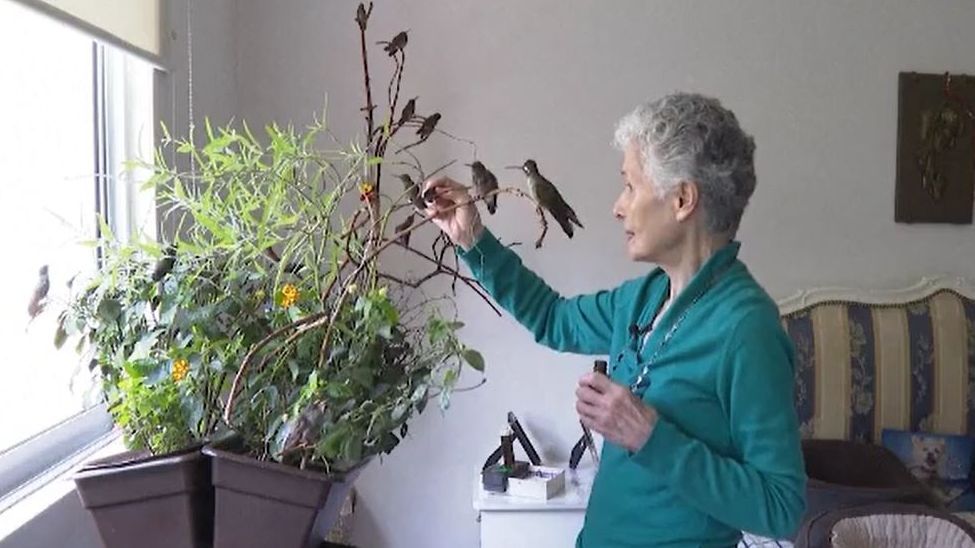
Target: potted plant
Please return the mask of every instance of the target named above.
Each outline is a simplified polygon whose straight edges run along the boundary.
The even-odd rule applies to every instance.
[[[85,481],[112,476],[111,488],[132,493],[138,480],[117,473],[177,457],[200,462],[198,446],[212,459],[214,547],[314,545],[328,529],[355,477],[373,457],[392,451],[407,434],[409,421],[434,398],[446,410],[453,392],[475,387],[456,388],[464,367],[484,371],[483,357],[460,341],[451,299],[458,283],[467,287],[499,314],[477,282],[458,273],[452,245],[438,233],[430,247],[421,249],[412,234],[429,223],[417,183],[454,163],[426,172],[414,152],[436,133],[458,139],[437,129],[442,115],[424,110],[418,98],[400,102],[408,35],[403,31],[381,45],[394,66],[382,108],[373,101],[366,33],[372,5],[359,5],[354,19],[359,28],[365,97],[363,138],[346,145],[337,140],[322,117],[303,130],[270,124],[259,139],[246,124],[215,129],[207,122],[203,143],[166,136],[145,187],[155,189],[163,215],[177,227],[167,246],[138,240],[121,245],[104,227],[105,270],[72,300],[62,317],[57,343],[74,334],[95,353],[90,366],[100,374],[105,398],[130,447],[166,457],[117,458],[81,473],[77,482],[90,509],[100,502],[105,516],[132,524],[144,536],[118,545],[146,545],[147,519],[158,519],[160,510],[141,506],[126,514],[119,500],[85,494]],[[194,463],[195,479],[155,477],[157,499],[179,486],[191,501],[205,500],[210,478]],[[386,266],[391,249],[430,266],[426,275],[410,278]],[[513,187],[479,194],[480,201],[504,192],[530,198]],[[127,526],[98,524],[109,546],[110,532]],[[159,546],[191,546],[193,541],[167,540]],[[383,173],[399,176],[384,186]]]
[[[443,318],[435,303],[408,303],[411,291],[443,273],[476,287],[445,264],[446,242],[440,240],[432,255],[409,247],[409,227],[399,219],[396,238],[389,238],[393,216],[415,222],[416,186],[407,187],[389,197],[379,186],[386,148],[400,129],[414,130],[433,116],[420,117],[397,107],[405,45],[395,41],[387,46],[396,62],[396,92],[388,106],[403,118],[373,128],[374,107],[368,110],[369,144],[320,148],[330,137],[323,120],[304,132],[270,126],[263,144],[246,128],[213,130],[208,123],[203,146],[166,137],[147,186],[155,188],[166,217],[181,225],[169,246],[139,239],[123,242],[102,224],[103,269],[74,295],[61,314],[55,342],[59,347],[72,337],[99,380],[102,394],[131,451],[84,467],[75,478],[84,504],[92,513],[106,546],[209,546],[213,514],[210,465],[198,449],[218,431],[232,431],[235,436],[206,450],[216,457],[218,545],[301,545],[326,497],[337,508],[355,473],[371,456],[392,450],[406,432],[408,420],[436,394],[445,408],[464,361],[480,371],[484,360],[455,337],[460,324]],[[401,281],[379,268],[379,254],[393,243],[435,264],[435,271],[419,283]],[[168,152],[188,159],[189,173],[166,164]],[[302,510],[294,516],[273,503],[293,499]],[[364,36],[369,10],[362,6],[356,17]],[[418,161],[414,162],[415,177],[424,175]],[[275,531],[276,539],[261,540],[267,531]]]
[[[103,268],[79,290],[60,314],[54,343],[60,347],[73,337],[90,370],[98,376],[100,392],[123,435],[128,452],[86,464],[74,477],[82,501],[92,514],[105,546],[208,546],[211,541],[213,503],[209,461],[200,452],[201,445],[218,428],[221,408],[220,397],[227,375],[224,364],[233,362],[245,339],[230,339],[212,320],[213,314],[234,308],[233,301],[204,281],[215,266],[214,256],[180,254],[147,241],[120,242],[103,223],[101,243]],[[242,316],[239,327],[257,329],[248,325],[249,316]]]

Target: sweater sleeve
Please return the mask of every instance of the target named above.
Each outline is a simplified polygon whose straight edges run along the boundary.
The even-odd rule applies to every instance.
[[[458,254],[474,275],[495,301],[533,334],[536,341],[558,351],[595,355],[609,353],[613,328],[612,324],[619,289],[568,298],[562,297],[531,270],[524,266],[517,254],[500,243],[486,228],[477,243],[467,251],[458,250]]]
[[[776,321],[768,318],[770,314],[753,312],[746,315],[734,330],[717,378],[719,396],[725,402],[736,454],[732,456],[717,454],[702,442],[689,436],[671,421],[661,417],[647,442],[632,458],[661,477],[690,504],[725,524],[752,533],[779,538],[789,537],[797,530],[805,505],[805,476],[798,425],[793,404],[793,382],[794,358],[790,343]]]

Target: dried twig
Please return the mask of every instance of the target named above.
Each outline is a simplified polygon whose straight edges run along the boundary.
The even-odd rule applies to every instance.
[[[367,21],[372,11],[372,3],[370,2],[363,21],[359,23],[360,31],[361,54],[363,66],[365,91],[367,104],[365,108],[366,113],[367,127],[366,135],[371,137],[374,126],[373,112],[375,107],[372,100],[370,77],[368,65],[368,58],[365,33],[366,29],[365,21]]]

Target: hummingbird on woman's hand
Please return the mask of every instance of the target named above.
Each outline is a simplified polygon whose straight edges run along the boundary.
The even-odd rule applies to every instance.
[[[408,174],[401,174],[397,176],[402,182],[406,193],[415,209],[422,212],[426,207],[424,202],[420,195],[419,187]]]
[[[478,197],[483,197],[494,191],[498,190],[498,182],[496,177],[481,161],[475,161],[470,164],[465,164],[472,169],[472,182]],[[490,214],[495,214],[497,207],[497,194],[495,193],[484,200]]]

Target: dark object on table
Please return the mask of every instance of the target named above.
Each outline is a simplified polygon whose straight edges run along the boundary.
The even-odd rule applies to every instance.
[[[541,465],[541,460],[536,450],[522,428],[514,413],[509,411],[507,415],[507,421],[517,439],[525,451],[531,463],[536,466]]]
[[[501,437],[502,462],[504,467],[509,468],[513,468],[515,462],[514,449],[513,444],[514,436],[509,428]]]
[[[530,466],[528,462],[522,461],[515,461],[512,467],[507,467],[501,464],[493,464],[484,469],[481,474],[483,488],[487,491],[498,492],[506,492],[508,487],[508,478],[512,477],[519,478],[525,477],[529,474]]]
[[[531,442],[525,433],[513,412],[508,412],[508,423],[515,437],[524,450],[532,465],[541,465],[541,460]],[[489,455],[482,468],[483,470],[500,461],[503,456],[503,449],[501,445]]]

